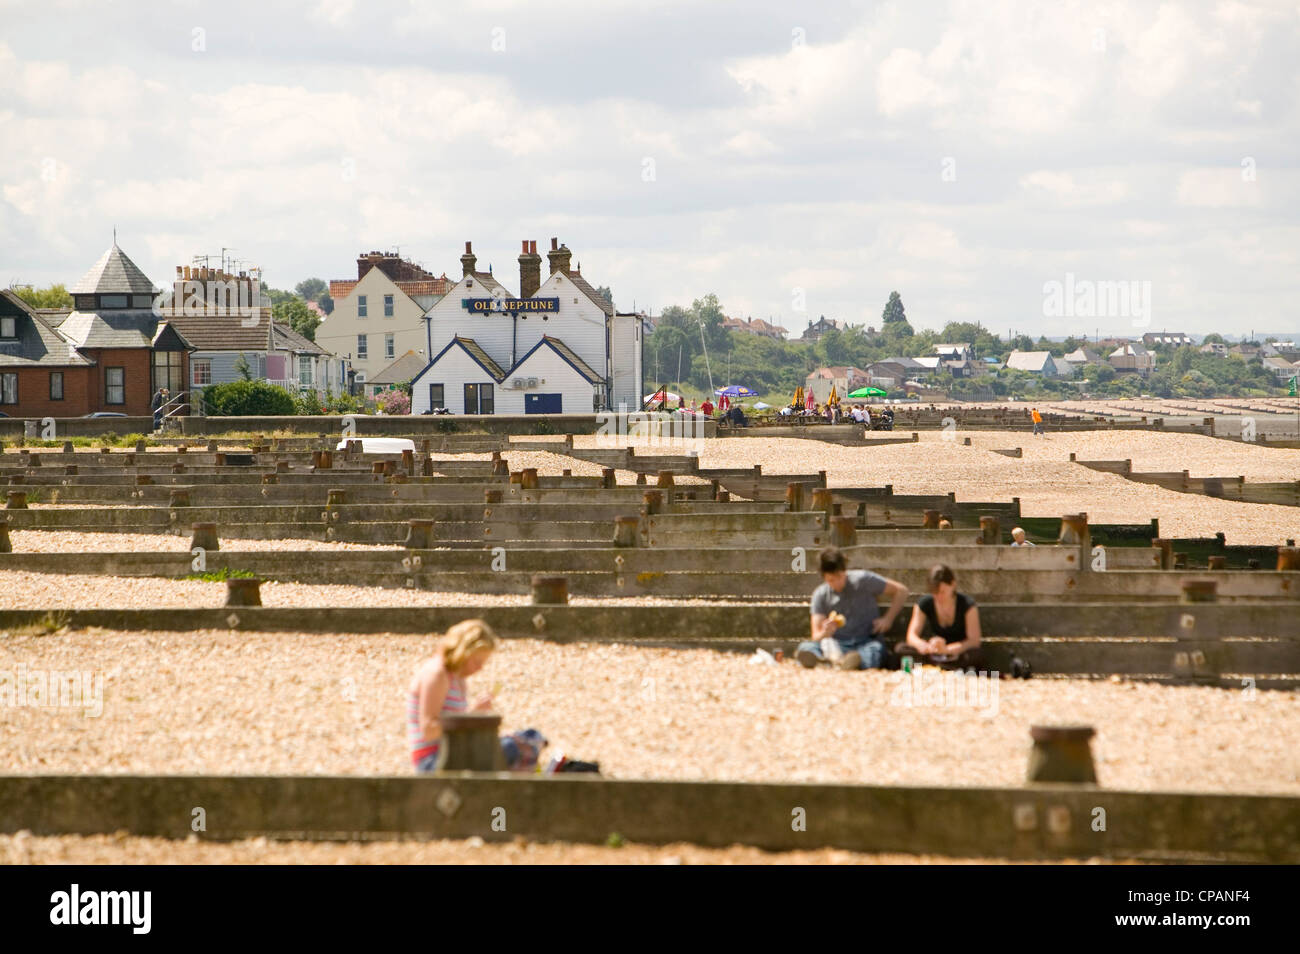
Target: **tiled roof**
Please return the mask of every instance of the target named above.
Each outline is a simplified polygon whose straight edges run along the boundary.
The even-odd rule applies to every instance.
[[[591,383],[599,385],[604,383],[604,378],[598,374],[567,345],[559,339],[549,336],[543,336],[541,343],[548,344],[567,361],[585,378]]]
[[[396,384],[414,379],[427,364],[426,358],[414,351],[407,352],[367,381],[368,385],[385,384]]]
[[[72,311],[59,326],[59,333],[80,348],[147,348],[152,344],[160,319],[149,310],[105,310],[101,312]]]
[[[271,332],[275,350],[322,355],[330,353],[319,345],[282,323],[272,323]]]
[[[178,316],[168,318],[169,323],[198,351],[265,352],[268,347],[270,320],[259,314],[258,324],[246,328],[241,317]]]
[[[505,378],[506,374],[500,367],[482,348],[474,339],[457,336],[453,339],[453,343],[458,343],[499,382]]]
[[[613,317],[614,309],[612,304],[595,290],[578,272],[570,272],[565,276],[581,291],[609,317]]]
[[[500,290],[504,293],[509,294],[508,290],[501,283],[497,281],[492,273],[475,271],[472,275],[486,289],[490,291]]]
[[[71,343],[61,336],[52,324],[15,294],[5,289],[0,289],[0,314],[17,318],[15,330],[18,334],[14,340],[0,340],[0,367],[25,367],[36,366],[53,367],[86,366],[95,363],[79,353]]]
[[[153,284],[138,266],[114,243],[114,244],[88,272],[69,289],[69,293],[120,294],[153,294],[156,290]]]
[[[443,277],[431,280],[394,282],[397,288],[410,297],[421,296],[444,296],[454,284],[450,279]],[[338,302],[352,293],[359,280],[330,280],[329,291],[331,298]],[[487,273],[483,273],[484,277],[491,278]]]

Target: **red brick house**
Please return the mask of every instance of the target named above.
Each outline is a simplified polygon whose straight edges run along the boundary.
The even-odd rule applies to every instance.
[[[71,290],[75,308],[67,314],[34,309],[12,292],[0,289],[0,412],[11,417],[79,417],[102,410],[134,416],[149,416],[153,392],[164,385],[177,395],[187,387],[189,343],[172,327],[153,313],[155,288],[143,273],[115,244]]]

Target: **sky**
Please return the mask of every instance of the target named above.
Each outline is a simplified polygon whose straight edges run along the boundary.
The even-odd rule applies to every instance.
[[[0,0],[0,285],[74,283],[116,241],[159,284],[199,254],[261,266],[266,284],[289,288],[305,277],[354,278],[359,252],[392,249],[436,272],[458,277],[464,241],[515,292],[521,239],[564,241],[592,284],[611,286],[618,309],[658,311],[715,292],[728,315],[772,318],[796,334],[819,316],[876,326],[890,291],[898,290],[915,327],[940,329],[948,321],[978,321],[999,334],[1138,334],[1145,330],[1295,335],[1300,320],[1300,4],[1265,2],[1092,3],[938,2],[686,2],[322,0],[301,3]]]

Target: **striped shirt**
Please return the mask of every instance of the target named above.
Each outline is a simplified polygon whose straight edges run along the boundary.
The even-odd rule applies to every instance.
[[[418,690],[408,692],[407,713],[407,732],[412,762],[417,765],[426,758],[439,752],[440,748],[440,740],[424,740],[421,726],[420,695]],[[460,676],[449,674],[449,687],[439,715],[451,712],[462,712],[467,710],[466,691],[464,681]]]

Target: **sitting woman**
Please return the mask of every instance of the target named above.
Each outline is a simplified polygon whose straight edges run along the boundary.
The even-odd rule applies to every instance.
[[[929,593],[917,600],[909,623],[906,641],[895,648],[898,656],[918,655],[927,662],[949,669],[979,668],[981,661],[981,630],[978,607],[973,599],[957,590],[953,571],[947,565],[938,564],[931,569],[928,576]],[[924,634],[928,625],[931,636],[927,639]]]
[[[417,668],[408,686],[407,729],[412,761],[417,772],[426,773],[436,771],[441,753],[441,719],[444,714],[465,712],[469,707],[466,679],[483,668],[500,641],[493,630],[482,620],[472,619],[455,624],[438,640],[436,653]],[[501,737],[506,766],[512,770],[531,771],[548,741],[534,728]],[[475,711],[490,710],[493,703],[492,694],[481,694],[471,707]]]

